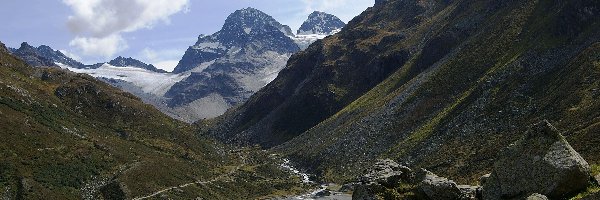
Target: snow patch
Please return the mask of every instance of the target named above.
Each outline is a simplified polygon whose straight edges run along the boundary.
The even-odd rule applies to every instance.
[[[188,77],[190,74],[182,74],[160,73],[134,67],[116,67],[109,64],[104,64],[100,67],[96,69],[80,69],[65,65],[61,63],[55,63],[62,68],[78,73],[88,74],[97,78],[105,78],[121,80],[133,83],[136,86],[141,88],[146,93],[162,96],[175,84]]]
[[[221,51],[228,49],[219,42],[204,42],[193,46],[191,48],[199,50],[206,52],[213,53],[217,53]]]

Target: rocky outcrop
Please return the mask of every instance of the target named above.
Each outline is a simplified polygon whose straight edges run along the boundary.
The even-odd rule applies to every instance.
[[[364,176],[359,177],[357,183],[347,185],[354,185],[353,199],[367,200],[376,199],[383,196],[390,196],[389,191],[398,191],[397,186],[404,185],[411,189],[406,192],[414,193],[417,197],[411,197],[411,198],[440,199],[474,199],[478,188],[477,186],[458,185],[453,181],[443,177],[440,177],[431,172],[424,169],[413,171],[409,168],[398,164],[391,160],[388,159],[384,160],[379,160]],[[409,198],[406,196],[395,196],[399,198]]]
[[[535,193],[539,193],[547,196],[552,199],[559,199],[584,189],[589,185],[590,175],[590,168],[587,162],[576,152],[559,132],[556,128],[551,125],[547,120],[536,124],[527,132],[523,138],[507,148],[500,159],[494,165],[492,174],[483,186],[483,199],[521,198],[524,195]]]
[[[397,182],[401,179],[403,174],[406,175],[410,173],[411,169],[407,167],[400,165],[392,160],[388,159],[384,159],[386,160],[381,160],[377,161],[370,172],[359,178],[359,181],[363,183],[370,184],[376,183],[388,186],[392,185]]]

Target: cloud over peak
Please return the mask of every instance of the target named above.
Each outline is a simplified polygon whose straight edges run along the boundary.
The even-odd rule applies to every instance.
[[[120,34],[127,32],[131,32],[145,28],[151,28],[159,22],[169,23],[169,17],[174,14],[182,11],[186,11],[189,5],[189,0],[63,0],[63,3],[70,7],[73,11],[73,15],[69,16],[67,24],[70,31],[76,35],[76,38],[71,41],[70,45],[80,49],[84,55],[93,56],[102,56],[109,57],[120,51],[124,50],[127,46],[126,40]]]

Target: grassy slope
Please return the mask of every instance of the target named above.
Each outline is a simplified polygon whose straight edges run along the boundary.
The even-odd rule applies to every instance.
[[[297,187],[299,180],[289,179],[290,175],[276,167],[278,163],[255,150],[244,150],[242,155],[254,155],[245,160],[240,159],[241,153],[232,153],[230,148],[208,139],[196,137],[189,125],[169,118],[130,94],[120,91],[89,76],[75,74],[58,69],[32,68],[5,52],[0,52],[0,146],[0,197],[35,199],[77,199],[86,198],[97,199],[99,195],[115,195],[119,198],[132,198],[147,195],[162,189],[199,180],[210,180],[219,177],[236,179],[233,181],[226,181],[220,185],[237,185],[235,181],[246,182],[278,182],[277,188],[270,187],[277,184],[259,185],[262,190],[256,191],[257,185],[247,184],[225,190],[217,184],[208,184],[195,190],[181,189],[177,192],[163,194],[174,198],[209,197],[220,199],[244,199],[267,195],[278,191],[303,190]],[[266,168],[269,173],[250,170],[243,176],[229,170],[241,165]],[[116,181],[115,187],[100,187],[111,181]]]
[[[377,157],[393,157],[412,166],[424,167],[464,183],[473,182],[490,167],[499,149],[514,141],[527,126],[541,119],[549,119],[560,129],[564,131],[573,146],[592,163],[599,162],[597,137],[599,120],[598,87],[598,44],[594,44],[599,39],[598,18],[599,3],[579,1],[566,2],[542,0],[528,2],[510,1],[499,3],[479,1],[458,1],[429,16],[418,25],[406,29],[412,33],[404,42],[395,43],[397,48],[403,48],[412,41],[427,41],[402,68],[373,89],[335,115],[293,140],[278,148],[308,167],[313,168],[327,179],[341,181],[359,174],[369,161]],[[435,52],[435,48],[450,49],[435,63],[424,63],[422,57]],[[594,10],[592,15],[582,19],[576,17],[584,8]],[[438,39],[458,38],[455,45],[441,44]],[[465,36],[455,36],[459,33],[469,33]]]

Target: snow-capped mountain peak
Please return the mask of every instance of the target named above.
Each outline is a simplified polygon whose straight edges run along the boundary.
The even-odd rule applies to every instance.
[[[309,15],[308,19],[303,23],[297,32],[298,35],[309,35],[313,34],[322,35],[329,35],[334,34],[335,31],[339,31],[339,29],[343,28],[346,24],[337,17],[333,15],[323,12],[318,11],[314,11],[313,13]]]
[[[293,36],[292,38],[298,46],[302,49],[306,49],[311,44],[318,40],[334,34],[340,31],[345,25],[340,19],[333,15],[322,12],[316,11],[309,15],[308,19],[305,21],[297,32],[297,35]]]

